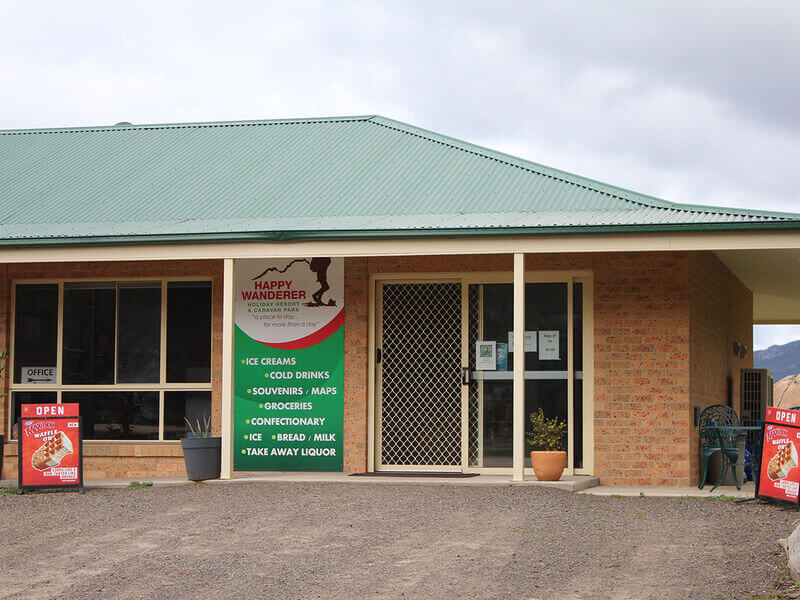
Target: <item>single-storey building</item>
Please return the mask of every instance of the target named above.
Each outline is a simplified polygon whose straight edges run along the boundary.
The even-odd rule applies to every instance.
[[[567,474],[597,474],[605,484],[688,485],[699,481],[697,409],[720,402],[740,409],[740,370],[752,366],[753,323],[800,323],[800,215],[672,203],[530,162],[379,116],[356,117],[0,131],[0,348],[10,352],[0,382],[0,431],[5,437],[2,477],[16,476],[15,423],[24,402],[78,403],[83,417],[85,477],[148,477],[182,475],[181,437],[209,415],[213,432],[222,437],[222,477],[241,471],[306,469],[354,472],[424,470],[506,474],[515,481],[531,476],[525,432],[535,411],[566,421]]]

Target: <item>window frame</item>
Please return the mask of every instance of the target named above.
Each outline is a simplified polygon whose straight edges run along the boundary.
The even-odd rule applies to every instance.
[[[159,440],[101,439],[88,438],[84,441],[96,443],[131,444],[150,444],[159,443],[178,444],[181,440],[164,440],[164,429],[165,391],[209,391],[213,402],[214,288],[213,276],[195,276],[153,277],[101,277],[56,279],[52,278],[17,279],[11,280],[10,314],[10,332],[8,382],[8,432],[13,430],[13,392],[39,392],[56,391],[57,403],[62,403],[62,392],[142,391],[158,391]],[[64,287],[68,283],[95,283],[115,282],[115,317],[114,384],[63,384]],[[168,284],[172,282],[199,282],[208,283],[211,291],[211,337],[209,345],[209,362],[211,366],[208,382],[190,383],[166,382],[167,343],[167,300]],[[117,383],[118,371],[119,283],[147,282],[160,283],[161,301],[159,355],[159,381],[154,383]],[[16,372],[14,345],[16,334],[16,289],[18,285],[30,285],[35,284],[58,284],[57,306],[56,365],[56,383],[14,383]]]

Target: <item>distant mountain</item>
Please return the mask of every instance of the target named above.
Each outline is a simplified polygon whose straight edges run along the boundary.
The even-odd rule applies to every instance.
[[[798,340],[782,345],[774,345],[764,350],[754,351],[754,368],[765,368],[771,370],[776,383],[784,377],[791,375],[800,374],[800,340]]]

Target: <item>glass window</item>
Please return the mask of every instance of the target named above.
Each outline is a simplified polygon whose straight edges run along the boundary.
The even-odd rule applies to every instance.
[[[534,332],[537,349],[524,352],[525,368],[525,428],[529,429],[529,415],[541,408],[547,418],[557,417],[566,423],[568,404],[568,344],[567,335],[568,313],[568,284],[563,282],[542,283],[525,283],[525,330]],[[471,385],[470,394],[471,403],[482,410],[471,410],[470,439],[475,440],[474,431],[483,437],[473,443],[480,467],[511,467],[513,460],[513,371],[516,353],[509,347],[506,368],[489,373],[479,373]],[[474,354],[472,348],[477,339],[508,343],[510,333],[513,329],[513,284],[482,284],[475,295],[470,288],[471,312],[478,316],[470,321],[470,357],[474,366]],[[539,343],[541,331],[551,332],[557,343],[550,342],[546,356]],[[526,444],[525,464],[530,467],[529,452],[533,448]],[[563,443],[566,449],[567,436],[565,432]]]
[[[557,282],[552,283],[526,283],[525,288],[525,330],[541,332],[555,332],[558,337],[557,352],[542,359],[543,353],[541,347],[535,352],[528,352],[525,356],[525,369],[537,371],[549,370],[556,371],[565,371],[567,367],[567,314],[568,284]]]
[[[529,415],[541,408],[546,418],[557,418],[566,423],[568,415],[568,384],[567,380],[568,354],[567,326],[568,322],[568,283],[555,282],[551,283],[527,283],[525,287],[525,330],[555,332],[558,342],[551,354],[543,359],[544,350],[540,346],[536,352],[525,353],[525,370],[539,371],[539,375],[525,381],[525,395],[526,433],[530,426]],[[526,466],[530,466],[530,451],[542,449],[533,447],[526,442]],[[567,450],[568,436],[566,428],[562,439],[563,449]],[[563,372],[564,376],[554,373],[552,378],[546,375],[547,371]]]
[[[24,367],[57,367],[58,284],[16,285],[15,303],[14,356],[14,383],[31,383],[22,380],[21,372]]]
[[[165,283],[160,281],[118,281],[17,284],[14,288],[14,351],[10,359],[11,375],[8,420],[13,428],[23,403],[54,403],[58,401],[78,403],[84,420],[84,438],[92,440],[177,440],[189,434],[184,417],[195,421],[211,414],[211,369],[212,287],[209,281],[174,281]],[[23,368],[57,368],[61,381],[32,381],[27,379]],[[184,383],[200,383],[204,389],[180,390]],[[32,389],[36,383],[48,383],[42,391]]]
[[[512,463],[513,395],[513,385],[512,376],[514,354],[511,350],[507,355],[508,380],[481,380],[483,405],[482,417],[483,421],[483,467],[510,467]],[[513,330],[513,284],[488,284],[483,286],[483,309],[482,340],[495,340],[499,343],[508,343],[508,332]],[[476,346],[471,340],[470,347]]]
[[[64,384],[114,384],[116,284],[112,283],[67,283],[64,287],[64,310],[63,351],[63,373],[62,380]]]
[[[107,392],[70,392],[62,392],[62,403],[80,403],[80,413],[83,418],[83,435],[85,439],[148,440],[157,440],[159,436],[159,411],[158,392],[113,391]]]
[[[199,419],[202,426],[204,418],[211,418],[211,391],[169,391],[165,393],[164,418],[164,439],[178,439],[192,435],[183,417],[190,421],[196,429],[196,423]]]
[[[118,290],[118,314],[117,383],[158,383],[160,375],[161,288],[161,282],[142,282],[138,283],[120,283]]]
[[[167,305],[167,353],[166,376],[167,382],[210,382],[211,342],[211,284],[207,282],[170,282],[168,286]]]
[[[541,408],[545,417],[549,419],[557,418],[567,424],[567,409],[568,387],[566,379],[542,379],[525,380],[525,397],[526,433],[530,432],[531,424],[529,420],[530,415]],[[543,450],[544,448],[530,446],[526,441],[525,457],[527,466],[530,466],[530,457],[529,452],[533,450]],[[566,427],[561,440],[563,450],[567,450],[568,435]]]
[[[57,394],[55,391],[39,392],[16,391],[11,394],[13,407],[12,435],[13,440],[17,438],[17,426],[21,413],[20,405],[24,404],[34,403],[39,404],[57,403]]]

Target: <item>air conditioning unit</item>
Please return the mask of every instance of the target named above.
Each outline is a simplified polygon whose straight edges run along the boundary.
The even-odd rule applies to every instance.
[[[773,377],[771,371],[767,369],[742,369],[740,385],[740,421],[743,426],[755,426],[765,420],[766,407],[773,405]],[[757,440],[758,431],[748,431],[747,440],[751,445]]]

